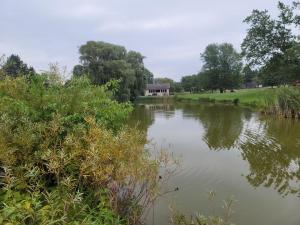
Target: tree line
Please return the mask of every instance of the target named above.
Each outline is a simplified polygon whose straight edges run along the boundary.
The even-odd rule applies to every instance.
[[[227,89],[231,90],[242,86],[246,87],[250,84],[260,84],[264,86],[275,86],[291,84],[300,79],[300,42],[295,31],[298,31],[300,23],[299,8],[300,2],[293,2],[290,6],[278,1],[278,9],[279,13],[277,17],[273,18],[267,10],[253,10],[251,14],[243,22],[249,25],[246,36],[241,45],[241,51],[240,53],[234,49],[233,45],[229,43],[213,44],[208,45],[201,55],[203,66],[199,73],[182,77],[181,82],[181,87],[183,91],[197,92],[203,90],[219,90],[222,92]]]
[[[296,32],[299,29],[300,21],[299,9],[300,3],[298,1],[288,5],[278,1],[278,9],[279,13],[277,17],[272,17],[267,10],[254,10],[243,22],[249,25],[246,36],[241,45],[241,52],[237,51],[231,43],[214,43],[210,44],[205,48],[204,52],[200,54],[203,65],[199,73],[192,75],[183,76],[180,82],[176,82],[168,77],[154,79],[153,75],[144,65],[144,57],[141,53],[134,51],[127,51],[125,47],[100,41],[88,41],[79,48],[79,64],[74,66],[72,76],[73,78],[86,76],[91,80],[92,84],[101,85],[113,80],[117,80],[118,90],[115,96],[120,101],[134,100],[138,96],[143,95],[147,83],[170,83],[171,92],[178,92],[182,91],[197,92],[207,90],[223,92],[227,90],[231,90],[242,87],[253,87],[259,84],[265,86],[275,86],[291,84],[300,79],[300,42]],[[27,77],[37,74],[34,69],[26,64],[16,55],[12,55],[5,60],[0,60],[0,76],[4,74],[14,77],[21,76]]]
[[[118,87],[115,94],[116,99],[120,101],[126,101],[133,100],[138,96],[143,95],[143,93],[147,83],[153,83],[153,75],[144,65],[144,57],[141,53],[133,51],[127,51],[125,47],[103,42],[89,41],[79,48],[80,58],[79,56],[80,64],[74,66],[72,73],[72,78],[88,77],[93,85],[103,85],[110,81],[115,80]],[[0,73],[0,77],[8,76],[13,78],[20,77],[29,77],[37,75],[42,75],[45,73],[38,74],[33,68],[24,63],[18,55],[12,55],[6,58],[1,56]],[[55,70],[55,64],[50,66],[50,70]]]

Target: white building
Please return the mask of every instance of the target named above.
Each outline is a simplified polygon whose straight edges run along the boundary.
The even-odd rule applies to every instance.
[[[148,84],[146,85],[145,96],[169,96],[170,92],[170,84]]]

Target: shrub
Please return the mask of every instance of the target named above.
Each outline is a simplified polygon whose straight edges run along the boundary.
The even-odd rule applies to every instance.
[[[238,105],[240,101],[238,98],[236,98],[233,100],[233,104]]]
[[[159,158],[150,159],[150,155],[143,149],[146,142],[146,135],[133,128],[126,128],[123,124],[132,108],[129,103],[119,103],[111,99],[111,94],[106,86],[93,86],[85,78],[72,80],[66,86],[59,83],[51,83],[46,85],[46,77],[35,76],[29,83],[22,79],[5,79],[0,82],[0,163],[0,223],[9,224],[135,224],[141,221],[146,209],[156,198],[158,189],[157,173],[162,162],[167,163],[166,154],[161,154]]]

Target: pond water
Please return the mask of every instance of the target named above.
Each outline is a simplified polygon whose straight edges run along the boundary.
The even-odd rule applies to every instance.
[[[166,194],[157,201],[148,218],[148,224],[169,224],[170,218],[170,212],[169,205],[174,205],[176,209],[188,215],[198,212],[205,215],[221,215],[225,212],[222,208],[223,200],[233,196],[236,201],[232,221],[237,225],[300,225],[300,121],[265,117],[248,109],[231,105],[170,103],[162,104],[141,104],[137,105],[131,119],[139,122],[140,129],[147,132],[148,139],[158,148],[166,148],[181,158],[181,167],[168,183],[167,189],[172,190],[178,186],[179,191]],[[213,200],[208,199],[208,193],[211,189],[217,194]]]

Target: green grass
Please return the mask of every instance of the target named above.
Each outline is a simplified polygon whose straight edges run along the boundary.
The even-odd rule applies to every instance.
[[[234,99],[238,99],[239,104],[244,105],[258,107],[262,107],[266,106],[266,99],[275,98],[276,92],[276,88],[258,88],[254,89],[246,89],[236,90],[235,92],[231,92],[227,91],[226,93],[222,93],[216,92],[212,93],[206,92],[207,93],[189,94],[177,94],[176,97],[177,100],[186,100],[197,101],[220,102],[224,102],[233,103]]]
[[[137,98],[141,100],[148,99],[161,99],[172,98],[175,96],[170,95],[168,96],[140,96]]]
[[[158,103],[165,103],[173,101],[174,97],[175,96],[141,96],[136,99],[136,102],[141,102]]]

